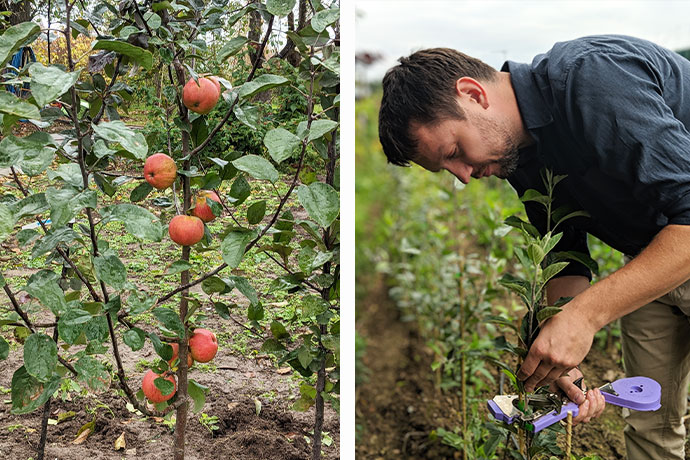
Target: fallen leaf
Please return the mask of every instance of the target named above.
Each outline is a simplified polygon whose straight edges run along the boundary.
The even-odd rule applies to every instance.
[[[92,428],[88,428],[86,429],[80,432],[80,433],[77,437],[73,442],[73,444],[79,445],[86,441],[86,440],[93,430]]]
[[[162,423],[164,420],[164,418],[160,417],[153,417],[154,421],[158,423]]]
[[[115,440],[114,445],[115,450],[119,450],[124,449],[126,448],[125,435],[124,431],[119,437]]]
[[[73,411],[65,411],[67,412],[62,412],[58,414],[57,419],[57,423],[61,423],[61,422],[69,420],[75,417],[77,412]]]
[[[254,401],[255,405],[256,415],[259,416],[262,408],[262,404],[260,400],[257,398],[255,398]]]
[[[290,367],[284,367],[283,368],[279,368],[276,372],[281,375],[285,375],[290,373],[292,372],[292,368]]]
[[[230,402],[232,403],[228,403],[228,405],[227,405],[229,410],[232,410],[239,406],[239,403],[237,402]]]

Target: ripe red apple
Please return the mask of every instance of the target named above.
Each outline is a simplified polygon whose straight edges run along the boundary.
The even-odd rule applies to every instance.
[[[173,351],[173,355],[171,359],[168,363],[171,367],[175,361],[178,357],[179,351],[179,344],[177,343],[170,343],[171,348],[172,347]],[[194,362],[190,352],[189,354],[189,350],[187,356],[188,368],[191,368]]]
[[[174,160],[166,154],[161,153],[157,153],[150,156],[146,159],[144,167],[144,176],[147,182],[156,189],[161,190],[166,188],[172,185],[176,178],[177,168]]]
[[[201,114],[206,114],[210,112],[216,104],[220,96],[220,89],[211,79],[200,77],[196,83],[193,78],[188,81],[184,87],[182,99],[185,106],[192,111]]]
[[[176,391],[176,382],[174,376],[171,374],[157,375],[153,370],[149,370],[142,381],[142,389],[144,394],[151,403],[158,403],[166,401],[172,398]],[[161,391],[155,386],[154,380],[159,377],[161,377],[173,383],[175,389],[168,395],[163,395]]]
[[[207,223],[215,219],[217,216],[213,214],[210,206],[206,202],[206,197],[216,202],[220,203],[220,199],[216,193],[212,191],[203,190],[197,195],[195,207],[191,210],[192,214]]]
[[[214,333],[206,329],[200,328],[195,328],[189,341],[189,345],[191,354],[194,360],[198,362],[205,363],[213,359],[217,353],[218,345],[216,337]]]
[[[169,224],[169,235],[172,240],[178,244],[184,246],[190,246],[199,242],[204,237],[204,225],[202,220],[195,216],[177,215],[172,218]]]

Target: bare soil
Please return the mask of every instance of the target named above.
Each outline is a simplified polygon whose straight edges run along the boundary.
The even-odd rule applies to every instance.
[[[356,420],[357,424],[357,459],[415,459],[462,458],[462,453],[433,439],[430,433],[440,427],[451,430],[461,424],[459,399],[454,393],[441,391],[434,383],[434,374],[431,369],[432,355],[414,323],[400,321],[399,309],[388,297],[385,282],[379,279],[369,285],[365,299],[357,303],[359,311],[366,310],[357,321],[358,332],[368,341],[363,361],[370,371],[370,379],[357,388]],[[625,424],[617,407],[609,405],[598,419],[574,428],[573,453],[579,456],[595,454],[606,460],[626,459],[623,432]],[[613,347],[608,352],[595,346],[581,366],[590,386],[599,385],[624,376],[618,351]],[[686,448],[686,459],[690,458],[690,449]],[[487,421],[490,416],[484,412]]]
[[[214,362],[216,370],[203,370],[193,367],[189,376],[210,389],[202,412],[210,416],[216,416],[218,429],[211,431],[199,422],[201,414],[190,414],[186,438],[186,458],[191,460],[220,459],[250,460],[259,459],[298,460],[311,458],[311,441],[309,432],[313,430],[314,408],[304,413],[292,411],[289,406],[299,394],[298,383],[284,370],[279,371],[269,359],[261,357],[248,358],[234,354],[229,347],[220,347]],[[113,382],[110,389],[98,394],[90,393],[82,397],[72,393],[70,400],[52,399],[51,418],[57,420],[59,414],[74,410],[75,416],[56,425],[49,425],[45,458],[63,460],[137,459],[154,460],[172,457],[173,428],[158,420],[133,413],[127,409],[127,399],[116,394],[117,384]],[[42,408],[28,415],[11,415],[10,393],[5,393],[0,404],[0,458],[13,460],[36,458],[35,449],[39,442]],[[157,358],[149,343],[139,351],[133,352],[120,342],[123,361],[132,388],[138,389],[145,372],[136,370],[136,363],[142,359],[151,361]],[[327,460],[339,459],[339,418],[336,412],[327,405],[324,428],[333,440],[332,446],[323,446],[323,458]],[[24,362],[20,352],[14,349],[7,360],[0,362],[0,389],[10,389],[12,374]],[[74,444],[79,428],[95,420],[95,431],[81,444]],[[216,331],[237,333],[239,327],[232,322],[219,320]],[[126,447],[115,451],[115,442],[124,433]],[[14,339],[5,334],[11,344]]]

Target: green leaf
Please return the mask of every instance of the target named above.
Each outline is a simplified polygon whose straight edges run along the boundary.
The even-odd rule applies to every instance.
[[[255,290],[246,278],[241,277],[237,276],[230,276],[228,279],[229,282],[233,283],[234,287],[238,289],[250,302],[250,304],[258,304],[258,296]]]
[[[319,33],[324,31],[326,27],[334,22],[339,19],[340,15],[340,11],[337,7],[333,9],[326,9],[318,12],[312,17],[311,21],[311,25],[314,30]]]
[[[560,233],[553,235],[549,232],[542,241],[542,248],[545,254],[548,254],[558,243],[562,237],[564,233]]]
[[[300,138],[284,128],[277,128],[267,132],[263,140],[263,142],[273,160],[278,163],[290,158],[295,149],[301,144]]]
[[[202,281],[201,285],[203,292],[209,295],[216,293],[222,293],[226,291],[227,287],[226,283],[220,278],[216,276],[212,276]]]
[[[221,318],[226,319],[226,320],[231,318],[230,317],[229,307],[227,304],[220,302],[214,302],[214,306],[215,310]]]
[[[163,396],[167,396],[175,391],[175,384],[172,382],[162,377],[158,377],[154,379],[154,384],[158,390],[159,390]]]
[[[0,336],[0,360],[6,360],[9,355],[9,346],[8,342],[3,338],[5,337]]]
[[[545,253],[541,246],[536,243],[532,242],[528,246],[527,252],[531,261],[536,265],[539,265],[544,258],[545,257]]]
[[[171,360],[173,355],[173,351],[171,346],[161,341],[157,335],[153,333],[149,333],[148,336],[151,341],[155,351],[163,360],[167,361]]]
[[[146,209],[136,205],[130,204],[121,204],[106,207],[102,211],[103,222],[118,221],[122,221],[127,231],[139,238],[145,239],[157,242],[161,241],[163,233],[163,229],[161,224],[159,218]]]
[[[37,258],[54,249],[61,243],[66,244],[70,243],[75,240],[80,240],[81,236],[69,227],[63,227],[56,230],[49,230],[34,246],[31,255],[33,259]]]
[[[109,387],[111,379],[110,374],[102,362],[90,356],[82,356],[74,365],[75,369],[78,373],[78,380],[87,384],[92,390],[99,391],[103,391]]]
[[[32,42],[37,38],[40,33],[40,27],[36,24],[32,22],[24,22],[8,28],[4,32],[0,37],[0,67],[4,67],[18,49]]]
[[[300,399],[296,400],[294,404],[291,407],[292,410],[299,412],[305,412],[313,406],[315,402],[314,398],[304,397],[306,396],[301,396]]]
[[[251,154],[247,154],[231,162],[237,169],[245,172],[256,179],[263,180],[268,180],[272,183],[274,183],[278,180],[279,176],[278,172],[272,164],[267,160],[259,156]]]
[[[6,204],[0,203],[0,242],[4,241],[12,232],[14,228],[16,221],[13,214]]]
[[[310,351],[307,347],[303,346],[299,348],[297,355],[298,359],[303,368],[308,368],[311,363],[313,360],[313,358]]]
[[[510,274],[505,274],[499,281],[500,284],[509,289],[514,291],[523,296],[526,296],[528,292],[529,284],[528,282],[522,279],[516,277]]]
[[[544,195],[538,191],[534,189],[527,189],[521,198],[519,199],[523,202],[533,201],[538,202],[544,205],[548,205],[550,200],[548,196]]]
[[[48,170],[47,175],[49,180],[53,181],[54,180],[59,179],[77,189],[83,189],[84,185],[82,173],[79,165],[75,163],[68,163],[66,164],[61,164],[54,170]]]
[[[223,46],[218,53],[217,57],[217,61],[221,62],[225,61],[229,57],[234,55],[241,50],[244,45],[250,41],[244,37],[237,37],[232,39]]]
[[[266,200],[262,200],[252,204],[247,211],[247,217],[248,223],[252,225],[260,223],[263,218],[265,214],[266,208]]]
[[[94,50],[100,50],[115,51],[115,52],[129,57],[147,70],[151,70],[153,62],[153,54],[142,48],[135,46],[123,41],[109,40],[98,40],[93,47]]]
[[[11,383],[12,397],[12,414],[25,414],[31,412],[40,407],[57,391],[60,385],[61,381],[60,377],[56,375],[50,381],[45,384],[39,381],[28,373],[24,365],[14,372]]]
[[[36,176],[44,172],[51,164],[55,155],[55,149],[47,145],[53,143],[53,139],[49,134],[42,132],[35,132],[28,136],[20,138],[11,135],[4,138],[0,144],[0,167],[18,166],[25,175],[32,176]],[[4,93],[0,91],[0,97]]]
[[[507,218],[504,222],[505,224],[522,230],[526,232],[533,237],[540,238],[541,236],[538,230],[532,225],[526,222],[518,217],[513,215]]]
[[[537,314],[537,321],[540,323],[553,316],[560,312],[562,309],[558,307],[543,307]]]
[[[230,196],[233,200],[233,204],[237,206],[241,204],[249,197],[251,192],[251,188],[249,184],[243,176],[240,176],[236,178],[231,187]]]
[[[77,308],[75,308],[68,311],[59,318],[58,325],[59,337],[67,343],[71,345],[76,343],[84,331],[85,327],[85,323],[91,320],[92,316],[90,312]]]
[[[123,148],[134,155],[138,159],[142,160],[146,158],[148,153],[148,146],[145,138],[142,133],[134,131],[119,120],[107,122],[101,122],[97,125],[92,125],[94,131],[98,136],[107,141],[119,143]]]
[[[265,91],[272,88],[288,84],[289,80],[282,76],[267,74],[265,74],[258,77],[253,80],[242,85],[239,90],[239,98],[247,98],[259,92]]]
[[[308,141],[313,141],[319,139],[329,132],[333,131],[338,125],[338,122],[331,120],[317,120],[311,123],[309,130],[309,134]]]
[[[77,82],[80,72],[66,72],[55,66],[46,67],[39,62],[35,62],[30,66],[29,71],[31,78],[31,93],[40,107],[42,107],[53,101],[66,92]]]
[[[57,346],[51,337],[44,334],[34,333],[27,338],[24,345],[24,366],[29,374],[41,382],[46,382],[50,380],[52,376],[58,361],[57,356]]]
[[[329,185],[321,182],[314,182],[308,186],[304,185],[299,186],[297,194],[299,201],[307,211],[310,217],[316,221],[320,226],[325,228],[329,227],[338,216],[340,203],[338,192]]]
[[[95,341],[99,343],[102,343],[109,338],[109,332],[107,320],[105,316],[100,315],[98,316],[94,316],[89,322],[84,324],[84,332],[88,341]]]
[[[88,207],[94,209],[97,207],[97,192],[93,190],[87,190],[80,193],[77,190],[67,187],[60,189],[50,187],[45,191],[45,196],[51,211],[50,215],[53,228],[64,226],[72,219],[83,209]]]
[[[42,305],[49,307],[54,314],[60,316],[63,312],[67,310],[67,305],[64,297],[64,293],[57,283],[58,277],[54,272],[47,270],[41,270],[30,277],[24,289],[27,293],[39,300]]]
[[[509,327],[517,332],[517,327],[514,323],[514,321],[504,317],[496,315],[489,315],[485,317],[486,321],[490,323],[497,324]]]
[[[315,295],[306,295],[302,300],[301,304],[302,316],[306,318],[307,317],[314,317],[319,315],[325,312],[329,309],[330,305],[327,301],[320,297]]]
[[[192,409],[194,413],[198,413],[202,409],[205,404],[205,396],[208,391],[208,387],[202,385],[197,382],[193,379],[188,380],[188,392],[190,396],[194,402],[193,408]]]
[[[246,105],[242,106],[238,104],[233,107],[233,112],[239,121],[254,130],[257,130],[259,127],[259,121],[261,114],[258,107]]]
[[[237,268],[245,252],[245,249],[248,244],[254,237],[254,233],[247,231],[232,231],[225,237],[221,243],[221,250],[223,261],[232,269]]]
[[[270,329],[273,335],[277,339],[284,339],[289,337],[289,334],[286,329],[284,325],[274,319],[270,325]]]
[[[154,188],[147,182],[145,181],[140,184],[134,189],[132,191],[130,195],[130,201],[137,202],[141,201],[148,196],[148,195]]]
[[[36,120],[40,120],[41,118],[39,110],[36,106],[16,97],[12,93],[5,91],[0,91],[0,113],[20,118],[24,118]]]
[[[148,297],[145,292],[141,291],[131,291],[131,292],[126,302],[130,307],[129,312],[130,314],[135,315],[142,313],[150,308],[155,304],[156,298],[152,297]]]
[[[129,346],[133,351],[137,351],[143,348],[145,341],[146,335],[144,331],[140,329],[135,327],[126,331],[123,336],[123,340],[125,344]]]
[[[564,206],[559,208],[552,213],[552,220],[554,223],[554,229],[559,225],[569,219],[576,217],[591,217],[589,213],[585,211],[581,210],[568,212],[571,208]]]
[[[168,308],[162,307],[158,307],[153,310],[154,316],[162,323],[164,327],[176,333],[180,339],[184,339],[185,335],[185,328],[176,312]]]
[[[189,270],[193,266],[187,261],[183,260],[179,260],[174,262],[165,269],[165,274],[170,275],[180,273],[186,270]]]
[[[248,308],[247,316],[249,320],[254,321],[261,321],[264,317],[264,310],[262,305],[260,303],[256,304],[251,304]]]
[[[296,3],[296,0],[266,0],[266,6],[267,10],[274,16],[287,16],[293,9]]]
[[[543,271],[542,278],[544,283],[545,283],[552,278],[566,267],[570,262],[558,262],[550,265],[546,267]]]
[[[564,260],[572,260],[580,263],[584,265],[596,275],[599,275],[599,271],[597,262],[595,261],[587,254],[575,251],[569,251],[565,252],[558,252],[553,254],[554,258],[554,262]]]
[[[116,254],[110,253],[93,258],[93,263],[97,279],[103,282],[117,290],[122,290],[125,284],[127,273],[124,265]]]

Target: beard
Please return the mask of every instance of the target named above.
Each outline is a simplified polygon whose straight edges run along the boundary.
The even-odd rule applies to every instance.
[[[506,124],[489,118],[481,114],[474,113],[469,116],[471,123],[478,127],[481,137],[487,140],[497,140],[501,143],[491,151],[491,155],[498,160],[489,161],[483,164],[478,168],[480,173],[490,166],[497,165],[498,167],[494,174],[497,178],[504,179],[509,177],[517,168],[520,156],[519,151],[519,144],[515,136],[511,133]]]

